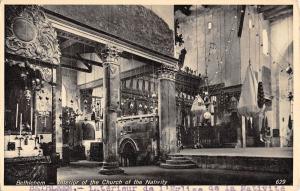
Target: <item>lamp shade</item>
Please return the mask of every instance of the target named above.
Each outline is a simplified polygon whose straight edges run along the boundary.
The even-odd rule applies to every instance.
[[[260,111],[257,104],[257,95],[258,85],[257,80],[254,74],[250,64],[249,64],[245,75],[245,79],[242,85],[241,93],[237,109],[240,114],[247,117],[253,117],[257,115]]]
[[[207,110],[204,102],[202,98],[201,98],[198,94],[193,102],[191,109],[191,112],[195,114],[201,115],[205,113]]]

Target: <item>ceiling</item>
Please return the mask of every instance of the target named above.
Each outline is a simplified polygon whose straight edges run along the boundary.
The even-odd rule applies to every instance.
[[[293,14],[293,6],[291,5],[261,5],[257,7],[258,13],[262,13],[265,20],[270,20],[268,21],[273,22],[287,17]]]

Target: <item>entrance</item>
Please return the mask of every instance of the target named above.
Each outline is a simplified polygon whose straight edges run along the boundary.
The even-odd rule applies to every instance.
[[[137,155],[136,150],[134,146],[131,142],[127,141],[128,142],[124,143],[123,150],[121,150],[121,155],[120,153],[121,161],[121,166],[135,166],[136,164],[137,159]]]

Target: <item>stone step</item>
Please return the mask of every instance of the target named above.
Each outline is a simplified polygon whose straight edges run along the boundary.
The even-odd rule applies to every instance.
[[[111,175],[124,174],[124,170],[119,168],[108,169],[103,167],[102,167],[99,172],[100,174],[107,175]]]
[[[103,165],[103,162],[93,161],[73,161],[69,163],[70,166],[75,167],[83,167],[90,168],[99,167]]]
[[[188,159],[181,160],[177,159],[175,160],[166,160],[166,163],[169,164],[195,164],[190,160],[186,160]]]
[[[170,159],[173,160],[191,160],[189,158],[181,156],[170,156]]]
[[[172,164],[162,163],[161,162],[160,167],[168,169],[188,169],[197,168],[197,165],[195,164]]]

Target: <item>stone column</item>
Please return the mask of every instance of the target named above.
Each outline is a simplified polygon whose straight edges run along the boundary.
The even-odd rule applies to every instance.
[[[117,62],[118,56],[120,52],[117,48],[110,46],[106,46],[97,54],[101,57],[103,64],[103,73],[104,71],[103,80],[103,94],[104,98],[103,127],[103,156],[104,162],[102,167],[99,172],[101,174],[119,174],[125,172],[119,168],[118,160],[118,156],[117,129],[117,124],[116,126],[117,118],[117,110],[119,106],[119,100],[120,78],[120,68]]]
[[[175,87],[175,76],[176,72],[175,68],[174,68],[164,66],[159,69],[158,74],[158,109],[159,119],[160,141],[160,160],[164,161],[166,159],[168,154],[177,152],[177,148],[176,144],[177,140],[176,133],[176,101],[175,94],[176,96]]]
[[[51,169],[47,175],[47,177],[49,184],[56,185],[57,183],[57,166],[58,162],[56,159],[56,130],[58,129],[56,121],[57,121],[57,85],[57,72],[58,72],[57,68],[52,66],[52,71],[51,69],[52,77],[51,83],[52,101],[51,115],[52,127],[52,137],[51,135],[52,141],[52,145],[51,149],[52,149],[50,158],[51,156]]]
[[[55,117],[56,121],[56,152],[59,153],[60,157],[61,158],[63,163],[65,162],[64,157],[65,159],[64,155],[66,154],[64,150],[65,146],[63,142],[64,141],[63,139],[62,120],[61,118],[62,114],[62,94],[61,96],[62,88],[62,69],[60,64],[56,69],[56,91],[55,89],[56,97],[56,113],[57,113]]]

